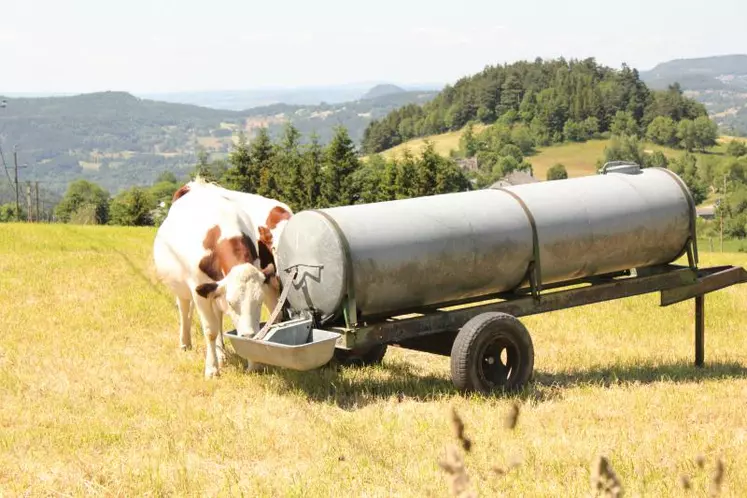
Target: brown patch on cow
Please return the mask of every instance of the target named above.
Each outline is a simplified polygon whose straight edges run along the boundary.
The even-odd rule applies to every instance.
[[[199,269],[214,281],[221,280],[224,276],[221,272],[221,267],[216,249],[218,240],[221,234],[220,226],[216,225],[208,230],[203,241],[203,247],[210,252],[200,260]]]
[[[261,225],[258,229],[259,233],[259,241],[262,242],[269,247],[272,247],[273,236],[269,228]]]
[[[287,210],[280,206],[275,206],[270,212],[267,217],[266,222],[266,226],[270,229],[274,229],[282,220],[286,220],[290,219],[291,215]]]
[[[207,232],[203,242],[203,247],[209,252],[200,260],[199,267],[207,276],[216,281],[220,280],[229,273],[234,266],[244,263],[252,263],[259,257],[256,249],[250,237],[244,234],[226,239],[218,242],[221,234],[220,226],[216,225]]]
[[[258,257],[257,251],[250,237],[245,234],[240,235],[223,240],[217,245],[216,251],[220,267],[224,274],[228,274],[234,266],[245,263],[253,263]]]
[[[203,241],[203,248],[210,250],[214,250],[219,238],[221,234],[221,230],[219,225],[216,225],[207,231],[206,235]]]
[[[197,286],[195,290],[197,294],[206,299],[208,298],[208,296],[218,288],[218,284],[214,283],[204,283],[206,284],[201,284]]]
[[[173,194],[172,199],[172,203],[176,201],[178,199],[182,197],[187,193],[189,192],[190,188],[187,184],[186,184],[181,187]]]

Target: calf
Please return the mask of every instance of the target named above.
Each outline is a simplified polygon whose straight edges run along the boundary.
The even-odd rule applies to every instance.
[[[249,215],[235,201],[206,189],[193,189],[188,196],[173,203],[155,238],[153,249],[155,267],[159,278],[175,293],[180,316],[180,340],[182,349],[191,349],[191,316],[193,302],[202,324],[207,346],[205,365],[205,378],[217,376],[224,361],[224,353],[216,351],[216,338],[222,343],[222,313],[229,315],[240,336],[252,336],[259,332],[261,305],[274,295],[274,288],[267,284],[274,267],[266,267],[266,272],[262,271],[255,227]]]

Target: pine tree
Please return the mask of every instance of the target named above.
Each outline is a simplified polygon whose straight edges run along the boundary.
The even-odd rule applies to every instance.
[[[439,166],[442,158],[435,152],[433,141],[427,140],[419,161],[416,166],[417,175],[416,196],[424,196],[431,195],[435,192],[436,184],[436,178]]]
[[[339,125],[335,130],[335,134],[325,150],[325,182],[322,187],[322,192],[326,205],[333,206],[349,205],[353,203],[353,189],[349,178],[360,166],[355,150],[354,144],[345,128]]]
[[[453,160],[448,160],[444,158],[440,158],[436,174],[433,194],[440,194],[465,191],[470,190],[471,185],[468,179],[460,168],[456,164]]]
[[[286,123],[284,130],[278,149],[277,159],[274,163],[274,175],[278,182],[282,198],[292,209],[297,210],[304,202],[304,191],[302,173],[302,160],[301,153],[299,149],[301,135],[297,128],[291,123]]]
[[[272,197],[277,197],[279,193],[274,168],[274,163],[276,156],[276,149],[273,145],[268,132],[266,128],[263,127],[258,130],[258,135],[250,142],[250,152],[256,177],[256,193],[263,196]]]
[[[324,159],[324,150],[319,141],[319,137],[316,133],[312,133],[309,144],[305,148],[302,159],[302,179],[304,194],[301,205],[301,209],[306,209],[319,207],[321,199],[322,164]]]
[[[415,160],[410,150],[405,148],[402,160],[397,165],[397,169],[395,193],[395,199],[404,199],[413,197],[417,195],[417,173]]]
[[[241,132],[238,138],[238,142],[229,155],[228,160],[230,166],[223,176],[223,183],[227,188],[252,193],[256,188],[256,183],[255,170],[249,147],[247,143],[245,134]]]
[[[398,173],[398,165],[396,159],[392,158],[392,159],[387,160],[382,173],[382,179],[380,183],[378,201],[386,201],[395,200],[397,197]]]

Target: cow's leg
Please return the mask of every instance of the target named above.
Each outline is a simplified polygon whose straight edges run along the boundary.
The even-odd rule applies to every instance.
[[[177,306],[180,316],[180,346],[182,350],[192,350],[191,335],[192,302],[192,299],[184,299],[177,296]]]
[[[223,313],[218,309],[216,309],[215,312],[219,326],[217,333],[217,356],[219,367],[222,368],[226,361],[226,357],[224,341],[222,330],[223,320]]]
[[[205,370],[205,378],[210,378],[219,376],[219,367],[217,353],[216,342],[221,326],[216,313],[208,300],[201,297],[195,297],[195,302],[198,313],[201,319],[206,345]]]

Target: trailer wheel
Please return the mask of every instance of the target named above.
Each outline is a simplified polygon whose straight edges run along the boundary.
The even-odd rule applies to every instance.
[[[534,352],[533,345],[529,332],[517,318],[504,313],[482,313],[468,321],[457,334],[451,352],[451,372],[453,384],[462,391],[475,391],[484,393],[504,389],[508,391],[518,390],[530,380],[533,372]]]
[[[387,350],[387,344],[377,344],[365,350],[348,350],[336,349],[334,354],[337,361],[341,364],[347,366],[364,366],[380,364],[382,362]]]

